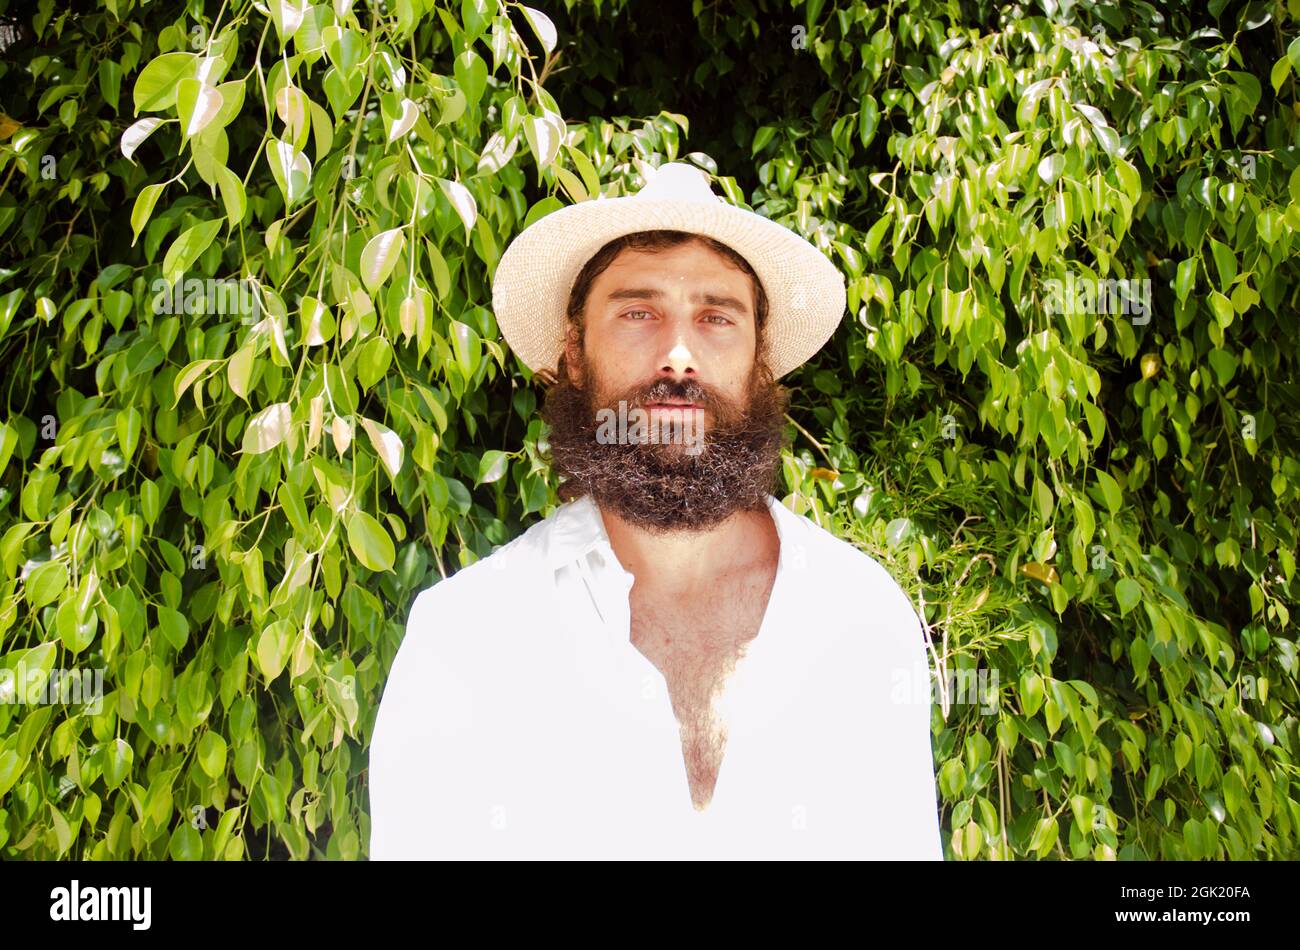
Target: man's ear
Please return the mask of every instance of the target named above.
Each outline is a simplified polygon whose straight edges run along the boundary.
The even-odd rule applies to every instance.
[[[567,328],[565,350],[562,371],[566,372],[570,383],[576,388],[581,388],[584,382],[583,374],[580,369],[582,362],[582,356],[579,330],[573,323],[569,323]]]

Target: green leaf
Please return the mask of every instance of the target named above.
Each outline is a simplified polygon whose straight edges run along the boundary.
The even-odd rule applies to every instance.
[[[396,479],[402,466],[404,455],[404,447],[400,438],[389,428],[373,420],[363,417],[361,423],[368,436],[371,443],[390,477]]]
[[[2,475],[19,441],[18,431],[6,422],[0,422],[0,475]]]
[[[303,22],[308,6],[307,0],[267,0],[267,11],[274,25],[282,47],[288,43]]]
[[[303,328],[301,345],[308,347],[323,345],[333,337],[336,326],[332,311],[326,304],[314,297],[303,297],[300,310]]]
[[[13,786],[21,775],[25,764],[18,754],[12,750],[0,751],[0,799],[4,796]]]
[[[149,479],[144,479],[140,485],[140,494],[141,512],[147,524],[152,527],[156,522],[161,507],[161,495],[157,483]]]
[[[93,640],[98,626],[98,614],[93,610],[81,611],[79,602],[72,597],[61,601],[55,617],[55,625],[61,641],[70,654],[75,655],[85,650]]]
[[[601,187],[598,174],[592,163],[579,149],[570,146],[568,150],[574,165],[578,170],[587,194],[593,197],[600,193]]]
[[[527,6],[521,6],[521,10],[530,25],[541,41],[544,51],[548,54],[552,53],[557,44],[557,31],[555,25],[547,15],[538,10]]]
[[[1130,201],[1136,204],[1142,193],[1142,186],[1140,173],[1133,165],[1123,159],[1116,159],[1114,166],[1120,184]]]
[[[402,98],[396,105],[394,114],[384,117],[388,129],[387,136],[387,141],[391,143],[408,134],[415,124],[420,114],[418,107],[415,102],[408,98]]]
[[[308,512],[302,494],[294,485],[287,481],[281,483],[277,491],[277,497],[295,532],[304,535],[308,533]]]
[[[574,203],[578,203],[589,200],[589,196],[581,180],[569,170],[557,165],[551,169],[563,187],[564,191],[568,194]]]
[[[1187,857],[1191,860],[1196,860],[1200,858],[1209,856],[1209,844],[1205,836],[1204,830],[1199,820],[1195,819],[1187,819],[1183,825],[1183,840],[1187,853]]]
[[[874,139],[879,126],[880,116],[879,106],[874,96],[868,95],[862,101],[859,116],[859,138],[863,147],[867,147]]]
[[[234,805],[223,812],[212,836],[212,848],[215,855],[222,855],[232,832],[239,818],[243,805]]]
[[[439,300],[445,300],[450,289],[451,280],[448,266],[444,258],[432,241],[426,241],[425,245],[429,262],[429,268],[432,273],[437,294]]]
[[[26,294],[26,288],[18,288],[0,297],[0,338],[2,338],[8,330],[16,313]]]
[[[462,185],[458,182],[438,177],[439,184],[464,224],[467,242],[477,219],[477,206],[473,195]]]
[[[1271,208],[1266,208],[1257,215],[1256,224],[1257,233],[1263,241],[1270,245],[1276,243],[1281,237],[1283,229],[1283,218],[1277,211]]]
[[[382,525],[375,519],[364,511],[353,511],[347,523],[349,545],[361,564],[370,570],[378,572],[391,570],[395,560],[395,549],[392,539]]]
[[[1235,315],[1235,310],[1230,300],[1216,289],[1209,294],[1208,302],[1211,310],[1220,326],[1225,328],[1232,323]]]
[[[133,406],[118,412],[116,416],[116,430],[120,447],[124,457],[128,460],[132,459],[142,430],[142,416],[138,409]]]
[[[187,821],[182,821],[174,830],[169,840],[168,853],[173,860],[182,861],[197,861],[203,859],[203,844],[201,834]]]
[[[1209,241],[1219,276],[1220,288],[1229,288],[1237,274],[1237,267],[1235,255],[1229,247],[1211,238]]]
[[[66,587],[68,582],[68,572],[66,566],[60,561],[49,561],[34,569],[28,576],[26,583],[25,596],[32,609],[36,610],[57,599]]]
[[[1065,166],[1065,156],[1061,154],[1052,154],[1042,158],[1037,167],[1037,173],[1044,183],[1050,187],[1060,178]]]
[[[198,744],[197,750],[199,763],[204,772],[210,777],[215,779],[225,772],[228,747],[225,739],[218,733],[209,731],[204,733]]]
[[[1217,377],[1220,386],[1226,386],[1235,374],[1238,363],[1237,357],[1222,348],[1215,348],[1208,353],[1207,358]]]
[[[183,649],[188,639],[189,629],[189,624],[185,617],[178,611],[169,607],[160,606],[156,607],[158,618],[158,628],[168,642],[178,651]]]
[[[1140,600],[1142,595],[1140,586],[1132,578],[1121,578],[1116,585],[1116,597],[1122,616],[1127,615]]]
[[[122,738],[117,738],[108,743],[105,750],[103,774],[107,788],[111,790],[116,789],[130,772],[134,761],[134,753],[130,744]]]
[[[1208,744],[1199,744],[1194,752],[1195,770],[1195,777],[1197,784],[1204,788],[1211,787],[1215,781],[1219,770],[1214,751]]]
[[[178,83],[176,104],[181,127],[183,141],[195,137],[211,125],[217,117],[223,103],[222,95],[214,88],[193,78],[183,78]]]
[[[224,165],[218,165],[215,170],[218,186],[230,228],[235,229],[243,219],[247,206],[245,190],[240,178]]]
[[[173,283],[184,278],[185,273],[208,247],[221,229],[221,219],[212,219],[192,226],[182,233],[172,244],[165,255],[162,267],[164,278]]]
[[[472,378],[480,361],[480,348],[478,335],[472,327],[453,319],[450,323],[453,349],[457,362],[466,378]]]
[[[204,373],[208,368],[218,361],[210,359],[195,360],[186,366],[176,378],[174,385],[174,397],[173,408],[177,405],[184,394]]]
[[[1031,672],[1026,672],[1021,676],[1020,687],[1020,696],[1023,714],[1027,718],[1032,717],[1042,705],[1044,694],[1042,678],[1038,674]]]
[[[483,454],[480,460],[476,482],[476,486],[495,482],[504,476],[508,469],[509,456],[504,452],[497,450],[489,450]]]
[[[282,619],[273,622],[264,629],[258,640],[255,655],[258,668],[268,682],[274,681],[283,671],[289,656],[295,626],[288,620]]]
[[[121,66],[112,60],[105,58],[100,61],[98,69],[98,77],[101,92],[106,102],[113,108],[114,112],[119,112],[120,85],[123,74]]]
[[[238,116],[243,104],[245,92],[245,84],[243,80],[236,80],[218,85],[215,90],[221,95],[221,103],[219,111],[214,121],[215,126],[224,127],[230,124]]]
[[[165,184],[155,184],[144,187],[138,195],[134,204],[130,219],[133,231],[132,247],[138,239],[140,233],[148,222],[158,199],[165,188]]]
[[[1056,843],[1060,831],[1055,817],[1048,816],[1039,820],[1029,843],[1029,849],[1037,854],[1040,858],[1046,855]]]
[[[147,64],[136,79],[133,96],[136,115],[142,111],[165,111],[176,103],[181,79],[192,78],[196,75],[199,58],[194,52],[171,52],[159,56]]]
[[[548,214],[565,207],[564,203],[554,196],[547,196],[536,203],[530,208],[525,218],[523,225],[525,229]],[[446,295],[440,293],[440,297]]]
[[[1180,303],[1185,302],[1193,287],[1198,259],[1189,257],[1178,265],[1175,282],[1176,296]]]
[[[404,233],[400,227],[381,232],[370,239],[363,250],[360,261],[361,277],[368,291],[372,294],[387,280],[398,262],[405,245]]]
[[[120,148],[123,154],[127,159],[131,159],[138,148],[153,132],[167,120],[160,117],[148,117],[137,121],[127,128],[123,133],[120,140]],[[148,187],[163,187],[160,185]]]
[[[1095,473],[1097,482],[1100,488],[1106,505],[1112,515],[1118,512],[1123,502],[1123,492],[1114,478],[1104,471],[1097,469]]]
[[[1270,72],[1270,81],[1275,93],[1280,92],[1281,87],[1291,75],[1292,69],[1292,65],[1290,59],[1287,55],[1284,55],[1275,62]]]
[[[386,373],[391,363],[393,352],[391,344],[384,337],[377,337],[364,343],[357,354],[357,380],[365,390],[371,390]]]
[[[249,454],[259,454],[267,452],[275,448],[287,437],[291,424],[291,412],[288,403],[275,403],[257,414],[249,423],[243,437],[242,452]]]
[[[227,369],[228,382],[232,392],[247,401],[250,383],[256,362],[256,352],[253,346],[248,343],[239,348],[230,360]]]
[[[312,174],[312,165],[303,153],[294,148],[292,144],[277,139],[273,139],[265,145],[265,154],[274,179],[284,197],[286,208],[291,208],[309,193]]]
[[[472,49],[467,49],[455,58],[453,69],[453,76],[467,103],[477,105],[481,102],[487,82],[488,70],[482,58]]]

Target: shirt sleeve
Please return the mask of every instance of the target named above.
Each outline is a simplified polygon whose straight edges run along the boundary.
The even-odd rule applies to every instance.
[[[473,716],[473,693],[455,661],[454,631],[465,628],[454,607],[455,598],[440,597],[436,585],[418,596],[409,616],[406,633],[389,672],[371,738],[368,763],[370,822],[369,856],[371,860],[435,859],[453,849],[449,828],[463,812],[463,803],[456,800],[464,779],[456,763],[466,761]]]
[[[899,816],[909,832],[906,838],[907,853],[899,856],[909,860],[944,860],[938,810],[936,774],[930,727],[933,707],[930,669],[924,634],[920,621],[908,602],[909,616],[901,619],[899,634],[904,643],[905,657],[911,666],[912,682],[926,684],[919,696],[913,694],[904,705],[901,717],[902,736],[899,769],[910,791],[903,800],[904,815]]]
[[[873,591],[877,609],[872,640],[889,645],[871,660],[889,669],[876,672],[882,704],[874,707],[887,724],[890,816],[886,826],[877,830],[878,857],[893,860],[943,860],[934,755],[931,734],[933,694],[928,651],[920,619],[908,595],[874,558],[868,568],[867,589]],[[886,689],[883,675],[895,681],[893,689]]]

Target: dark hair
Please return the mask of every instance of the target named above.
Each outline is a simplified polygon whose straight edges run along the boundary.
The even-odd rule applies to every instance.
[[[590,258],[579,273],[571,290],[566,311],[570,326],[577,329],[577,343],[581,345],[585,331],[583,316],[592,285],[624,249],[654,252],[670,249],[692,241],[700,243],[721,255],[733,265],[750,277],[755,303],[756,353],[763,358],[764,330],[768,315],[769,303],[761,282],[752,267],[744,257],[722,242],[707,236],[676,230],[659,229],[636,232],[611,240]]]

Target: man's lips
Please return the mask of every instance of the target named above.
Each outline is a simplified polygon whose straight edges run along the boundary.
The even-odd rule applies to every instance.
[[[691,402],[660,402],[645,403],[645,408],[649,409],[660,408],[677,408],[681,409],[696,408],[702,408],[698,404]]]

